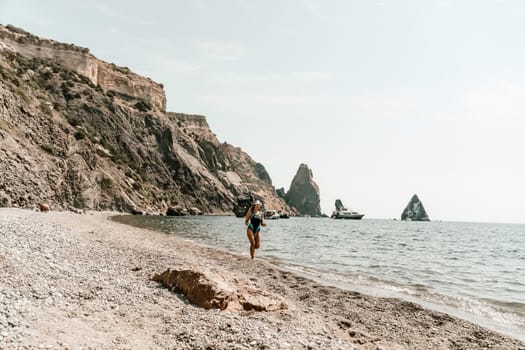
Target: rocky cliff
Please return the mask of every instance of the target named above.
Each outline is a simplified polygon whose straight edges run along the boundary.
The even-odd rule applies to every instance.
[[[320,202],[319,188],[313,179],[313,174],[306,164],[301,164],[298,169],[298,170],[291,183],[289,190],[285,196],[286,203],[295,208],[296,208],[299,213],[304,215],[317,216],[321,215]]]
[[[430,221],[430,220],[426,212],[422,203],[416,194],[414,194],[410,201],[404,210],[401,216],[401,220],[420,221]]]
[[[53,40],[40,38],[14,26],[0,26],[0,49],[6,53],[12,55],[18,54],[30,58],[46,59],[59,64],[64,68],[74,72],[89,79],[93,85],[98,86],[105,91],[112,91],[145,101],[160,111],[164,111],[166,106],[166,99],[162,85],[132,72],[127,67],[119,67],[113,64],[102,61],[90,54],[88,49],[69,44],[60,43]]]
[[[250,190],[272,208],[288,210],[283,198],[278,197],[264,168],[239,148],[220,142],[210,129],[204,116],[164,112],[166,101],[162,85],[111,64],[98,60],[85,49],[38,38],[17,28],[0,26],[0,160],[0,206],[30,207],[39,202],[49,202],[53,208],[81,208],[127,210],[136,209],[153,212],[164,211],[170,204],[198,208],[204,212],[230,212],[237,196]]]

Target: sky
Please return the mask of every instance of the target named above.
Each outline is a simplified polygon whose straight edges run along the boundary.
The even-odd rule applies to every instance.
[[[370,218],[398,218],[413,194],[418,194],[432,220],[525,223],[525,38],[525,0],[415,0],[411,1],[377,0],[346,1],[306,0],[222,0],[152,1],[0,0],[0,23],[19,26],[37,35],[89,48],[98,58],[124,66],[164,84],[170,111],[204,115],[219,139],[240,147],[268,170],[275,186],[288,189],[300,163],[308,163],[319,186],[323,212],[330,214],[337,198]]]

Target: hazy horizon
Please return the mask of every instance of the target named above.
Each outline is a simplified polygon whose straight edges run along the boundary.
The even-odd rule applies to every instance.
[[[524,29],[525,2],[506,0],[455,1],[319,1],[315,0],[265,1],[160,1],[147,3],[132,1],[71,1],[1,0],[0,5],[0,23],[18,26],[36,35],[89,48],[98,58],[124,66],[164,84],[170,111],[204,115],[219,139],[240,147],[268,170],[276,188],[288,187],[300,163],[308,163],[320,188],[322,211],[329,215],[337,198],[370,218],[398,218],[414,193],[418,195],[432,220],[524,223],[525,167],[520,150],[525,150],[525,48],[520,41]]]

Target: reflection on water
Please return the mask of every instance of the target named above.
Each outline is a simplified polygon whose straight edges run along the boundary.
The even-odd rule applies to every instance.
[[[414,295],[432,302],[445,303],[494,320],[518,327],[525,335],[525,225],[440,222],[410,222],[383,220],[364,220],[360,221],[307,218],[291,218],[287,220],[268,220],[262,232],[262,246],[256,255],[279,261],[284,265],[336,281],[363,285],[378,286],[408,295]],[[196,217],[134,216],[121,216],[114,219],[120,222],[172,234],[219,248],[247,255],[249,249],[243,218],[206,216]]]

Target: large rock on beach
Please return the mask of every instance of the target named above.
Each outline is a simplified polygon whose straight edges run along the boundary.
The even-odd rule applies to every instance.
[[[42,212],[49,212],[50,210],[50,206],[46,203],[40,203],[39,206],[39,210]]]
[[[430,220],[426,212],[422,203],[415,193],[401,215],[401,220],[416,221],[430,221]]]
[[[321,216],[320,199],[319,188],[313,179],[313,173],[306,164],[300,164],[297,172],[291,183],[290,188],[285,197],[287,204],[297,209],[300,214],[314,216]]]
[[[275,311],[289,308],[284,299],[280,297],[256,287],[253,283],[236,278],[227,279],[226,277],[214,272],[206,272],[191,270],[186,270],[168,269],[162,273],[154,276],[152,280],[160,283],[169,289],[174,291],[183,293],[191,303],[206,309],[215,309],[237,311]]]

